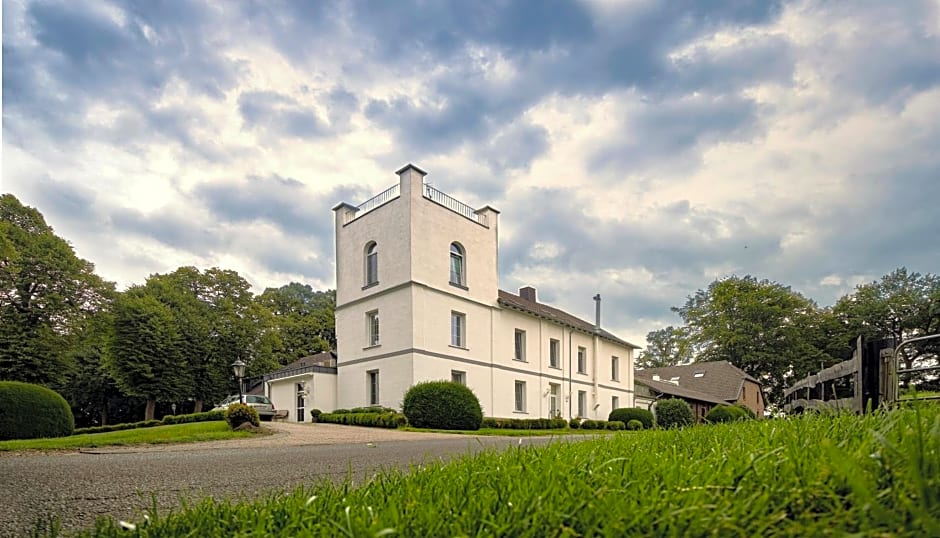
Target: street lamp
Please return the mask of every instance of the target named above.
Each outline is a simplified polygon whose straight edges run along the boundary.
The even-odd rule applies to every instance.
[[[238,386],[239,399],[239,403],[243,403],[242,386],[242,380],[244,377],[246,365],[241,359],[237,359],[231,365],[234,374],[237,380]]]

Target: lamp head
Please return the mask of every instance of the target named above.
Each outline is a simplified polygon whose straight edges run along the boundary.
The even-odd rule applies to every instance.
[[[232,369],[235,376],[240,379],[244,377],[245,371],[247,365],[240,359],[236,359],[236,361],[231,364]]]

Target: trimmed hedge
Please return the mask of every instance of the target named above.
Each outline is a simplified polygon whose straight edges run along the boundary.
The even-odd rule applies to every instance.
[[[153,420],[140,421],[132,423],[125,423],[109,425],[82,428],[74,430],[74,434],[89,434],[102,433],[125,430],[152,427],[162,425],[161,421],[153,419]]]
[[[74,432],[74,417],[68,404],[62,396],[52,390],[40,385],[11,381],[1,381],[0,386],[0,440],[45,438],[69,436]]]
[[[404,414],[393,412],[367,413],[360,412],[355,413],[324,413],[319,415],[318,422],[325,423],[360,426],[386,428],[393,429],[407,425],[408,422]]]
[[[321,410],[316,408],[310,410],[311,420],[314,423],[319,422],[319,417],[323,414]]]
[[[331,414],[348,414],[371,413],[397,413],[397,410],[390,408],[378,406],[373,406],[369,407],[360,407],[349,409],[342,408],[331,411]]]
[[[161,422],[165,425],[191,423],[209,421],[218,421],[225,420],[225,410],[214,410],[212,411],[180,415],[167,415],[163,417]]]
[[[568,421],[569,428],[574,429],[580,429],[582,420],[580,418],[574,417]]]
[[[674,398],[657,401],[655,409],[656,424],[662,428],[679,428],[693,424],[695,419],[691,408],[687,402],[683,400]]]
[[[632,420],[636,420],[640,421],[644,429],[649,429],[653,427],[654,419],[652,412],[648,410],[640,408],[619,408],[614,410],[610,413],[608,421],[619,421],[628,424]]]
[[[260,426],[260,418],[256,409],[246,404],[239,403],[235,403],[228,406],[224,411],[225,419],[233,430],[237,428],[246,422],[258,427]]]
[[[462,430],[479,430],[483,418],[481,406],[477,397],[466,385],[449,381],[431,381],[416,384],[407,391],[403,400],[403,412],[412,426],[419,428]]]
[[[738,404],[734,404],[733,408],[734,407],[740,410],[745,414],[748,419],[758,419],[757,414],[751,409],[745,405],[740,403]]]
[[[220,421],[225,420],[224,409],[204,412],[180,415],[166,415],[160,420],[150,420],[128,423],[81,428],[75,430],[74,435],[85,434],[101,433],[151,427],[163,425],[167,425],[211,421]]]
[[[632,431],[636,431],[644,429],[643,423],[638,420],[634,419],[629,421],[626,425],[626,429]]]
[[[488,418],[483,418],[482,427],[493,429],[515,429],[524,430],[557,429],[565,429],[570,423],[564,419],[560,418],[516,419]]]
[[[615,421],[607,421],[605,426],[607,430],[617,431],[625,429],[626,427],[625,423],[621,421],[613,420]]]

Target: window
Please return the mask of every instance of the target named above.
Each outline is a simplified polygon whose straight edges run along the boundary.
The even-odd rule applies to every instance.
[[[378,283],[378,266],[377,253],[378,255],[377,245],[374,241],[367,244],[365,252],[365,286],[370,286]]]
[[[452,370],[452,382],[463,385],[466,385],[466,372],[462,371]]]
[[[369,406],[379,405],[379,370],[372,370],[367,372],[367,380],[368,402]]]
[[[515,332],[515,353],[514,360],[519,361],[526,362],[526,351],[525,347],[526,341],[526,334],[524,330],[516,329]]]
[[[553,368],[560,368],[560,344],[559,340],[555,339],[550,339],[550,362],[549,366]]]
[[[367,343],[368,342],[368,347],[380,345],[379,318],[378,311],[371,311],[366,314]]]
[[[580,374],[586,374],[586,348],[582,347],[578,347],[577,368],[577,372]]]
[[[466,286],[465,261],[465,255],[463,247],[455,242],[450,245],[450,283],[459,286]]]
[[[582,418],[586,417],[587,397],[587,392],[578,390],[577,409],[577,415]]]
[[[304,383],[297,383],[296,386],[297,397],[296,398],[296,420],[299,422],[303,422],[305,417],[305,398],[307,394],[306,392]]]
[[[456,347],[465,348],[466,346],[466,318],[465,314],[452,311],[451,314],[451,345]]]
[[[526,408],[526,383],[523,381],[515,381],[515,412],[525,412]]]
[[[550,417],[561,417],[560,404],[560,395],[561,389],[560,384],[554,383],[550,383],[549,388],[549,397],[550,395],[549,405]]]
[[[619,407],[619,397],[617,396],[612,396],[611,402],[612,410],[620,408]]]
[[[614,381],[619,381],[619,358],[615,356],[611,356],[611,379]]]

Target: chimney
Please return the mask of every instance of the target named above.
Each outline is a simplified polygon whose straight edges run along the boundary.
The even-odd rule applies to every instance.
[[[600,330],[601,324],[601,298],[600,294],[596,294],[593,298],[596,303],[596,313],[595,330]]]
[[[537,289],[531,286],[527,286],[519,289],[519,293],[520,297],[528,301],[537,302]]]

